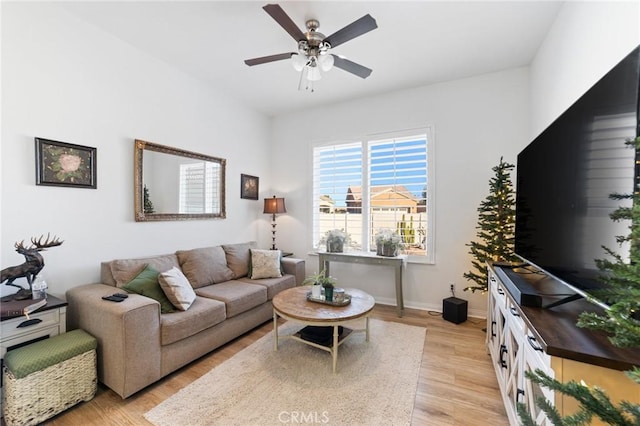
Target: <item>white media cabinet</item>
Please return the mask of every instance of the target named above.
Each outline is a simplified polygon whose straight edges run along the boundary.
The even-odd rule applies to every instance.
[[[510,279],[504,275],[502,280],[496,272],[498,267],[488,266],[489,281],[486,344],[493,363],[508,418],[512,425],[520,424],[516,409],[517,402],[524,402],[539,425],[551,425],[534,403],[536,397],[543,395],[554,404],[561,414],[566,415],[574,412],[578,405],[572,398],[554,393],[533,383],[524,376],[525,371],[539,369],[562,382],[583,380],[589,385],[596,385],[605,390],[613,401],[625,400],[640,404],[640,387],[623,374],[634,365],[640,365],[640,349],[620,349],[612,345],[603,333],[580,328],[575,325],[578,315],[584,311],[601,311],[601,309],[583,299],[550,308],[520,306],[507,289],[513,285],[506,286],[503,280]],[[523,276],[534,288],[541,275],[528,274]],[[595,420],[594,424],[602,424]]]

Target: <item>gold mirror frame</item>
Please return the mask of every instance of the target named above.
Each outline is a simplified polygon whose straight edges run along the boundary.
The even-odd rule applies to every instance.
[[[170,221],[204,219],[222,219],[226,218],[226,202],[225,187],[226,159],[205,155],[136,139],[134,143],[134,215],[136,221]],[[153,152],[209,162],[219,165],[219,193],[216,200],[219,204],[219,212],[213,213],[185,213],[173,212],[145,213],[144,204],[144,189],[145,185],[143,168],[145,151]]]

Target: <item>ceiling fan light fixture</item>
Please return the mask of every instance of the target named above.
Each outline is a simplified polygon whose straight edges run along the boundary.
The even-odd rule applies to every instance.
[[[308,67],[307,68],[307,79],[310,81],[317,81],[321,79],[322,77],[320,71],[317,66],[310,66]]]
[[[323,54],[318,58],[318,62],[320,69],[324,72],[331,70],[334,64],[334,57],[330,54]]]
[[[299,72],[303,70],[303,68],[307,65],[308,61],[308,60],[305,55],[299,54],[292,54],[291,58],[291,62],[294,69]]]
[[[377,28],[377,24],[374,18],[367,14],[328,36],[317,31],[320,25],[318,19],[310,19],[306,21],[307,32],[302,32],[279,4],[267,4],[262,8],[297,42],[298,53],[289,52],[244,60],[246,65],[251,66],[290,59],[294,69],[300,73],[298,89],[302,89],[304,81],[304,90],[314,91],[313,82],[322,79],[321,72],[326,72],[335,67],[343,70],[364,79],[371,74],[372,70],[340,56],[333,55],[329,53],[331,49]]]

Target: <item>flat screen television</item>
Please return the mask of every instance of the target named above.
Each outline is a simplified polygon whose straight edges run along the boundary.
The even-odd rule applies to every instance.
[[[559,280],[583,296],[604,285],[599,281],[600,272],[595,265],[595,259],[606,258],[602,245],[613,249],[624,257],[628,257],[628,246],[619,247],[614,237],[629,234],[628,223],[615,223],[608,215],[624,202],[609,199],[611,193],[631,193],[638,178],[635,150],[625,146],[625,140],[639,136],[640,45],[603,77],[522,151],[517,158],[515,252],[520,258]]]

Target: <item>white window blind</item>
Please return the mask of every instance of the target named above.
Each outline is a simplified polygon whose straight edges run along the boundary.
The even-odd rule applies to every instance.
[[[407,132],[399,137],[367,137],[361,142],[342,143],[315,147],[313,151],[313,180],[314,184],[313,199],[313,239],[315,248],[328,229],[344,229],[350,236],[352,250],[375,251],[374,235],[383,228],[395,230],[403,239],[406,254],[433,263],[433,233],[431,229],[433,221],[433,167],[428,163],[430,146],[429,128],[422,132]]]
[[[194,214],[203,213],[209,213],[218,214],[221,210],[220,203],[216,200],[220,200],[221,183],[219,179],[220,174],[219,170],[220,164],[209,162],[197,162],[199,163],[180,164],[180,186],[179,191],[180,213]]]
[[[314,148],[314,184],[313,209],[315,213],[314,240],[317,243],[325,232],[331,229],[341,229],[350,234],[353,244],[358,248],[362,247],[362,239],[361,224],[356,221],[350,220],[346,207],[348,198],[355,196],[349,192],[355,187],[361,188],[362,183],[363,155],[362,144],[358,142],[346,144]]]
[[[424,237],[426,233],[427,165],[427,140],[426,135],[418,135],[413,137],[398,139],[391,139],[369,142],[368,147],[369,184],[368,188],[369,202],[369,215],[371,222],[371,234],[370,247],[374,246],[373,238],[378,231],[384,228],[395,230],[401,237],[406,249],[412,252],[417,252],[420,248],[424,249]]]

